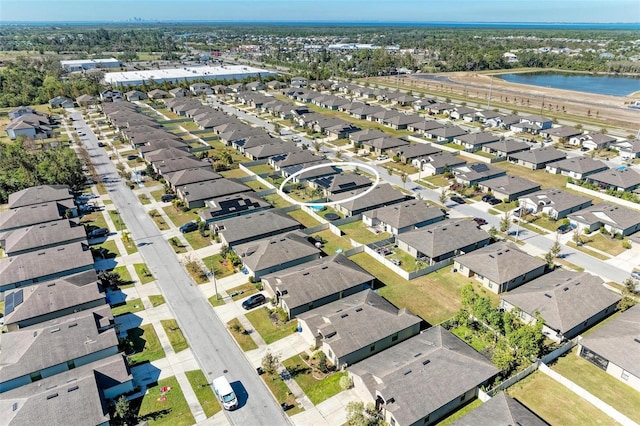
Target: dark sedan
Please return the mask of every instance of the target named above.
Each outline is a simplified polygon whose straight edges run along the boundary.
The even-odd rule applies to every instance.
[[[461,197],[457,196],[452,196],[454,197],[449,198],[453,201],[458,204],[466,204],[465,200]]]

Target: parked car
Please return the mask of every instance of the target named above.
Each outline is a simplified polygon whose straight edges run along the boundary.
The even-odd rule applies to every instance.
[[[242,303],[242,307],[246,310],[248,310],[261,305],[265,303],[266,302],[266,298],[263,294],[259,293],[254,295],[253,295],[248,298]]]
[[[164,202],[168,202],[173,200],[176,199],[176,195],[174,194],[163,194],[161,197],[161,201]]]
[[[486,225],[487,223],[488,222],[484,219],[479,217],[477,217],[473,219],[479,226]]]
[[[379,161],[387,160],[388,158],[388,156],[386,155],[381,155],[377,157],[376,160]]]
[[[496,205],[502,203],[502,201],[496,198],[493,198],[487,201],[491,205]]]
[[[131,154],[126,156],[127,160],[132,161],[132,160],[136,160],[138,157],[139,156],[135,154]]]
[[[88,233],[88,238],[96,238],[108,235],[110,231],[106,228],[96,228],[98,229],[94,229]]]
[[[179,228],[180,232],[185,233],[191,232],[196,230],[198,229],[198,225],[196,222],[192,221],[184,224]]]
[[[456,196],[451,197],[449,198],[456,203],[461,204],[466,204],[466,202],[462,197]]]
[[[640,271],[635,271],[631,272],[631,278],[638,280],[640,280]]]
[[[106,146],[104,142],[98,142],[98,147],[104,147]]]
[[[568,225],[562,225],[557,228],[557,233],[560,234],[565,234],[571,231],[571,227]]]
[[[488,202],[490,200],[494,198],[491,194],[484,194],[481,199],[482,199],[483,202]]]

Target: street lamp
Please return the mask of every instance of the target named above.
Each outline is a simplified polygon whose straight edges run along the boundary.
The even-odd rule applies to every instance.
[[[211,272],[213,280],[214,285],[214,289],[216,296],[216,300],[219,300],[219,294],[217,290],[217,282],[215,276],[215,272],[214,263],[215,259],[213,257],[211,260]]]

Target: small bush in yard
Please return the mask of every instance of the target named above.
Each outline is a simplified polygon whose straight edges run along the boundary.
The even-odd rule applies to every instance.
[[[339,382],[340,386],[343,390],[351,389],[353,386],[353,379],[349,376],[344,376],[342,377],[341,377]]]

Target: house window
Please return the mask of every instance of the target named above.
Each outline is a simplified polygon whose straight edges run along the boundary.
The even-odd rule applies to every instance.
[[[623,380],[627,381],[629,378],[629,374],[626,370],[622,370],[621,377]]]
[[[392,339],[391,337],[392,342],[393,342],[397,341],[399,336],[398,333],[394,333],[396,334],[392,335]]]
[[[30,376],[31,382],[35,382],[41,380],[42,378],[41,373],[39,372],[33,372],[35,373],[31,373]]]
[[[465,400],[466,396],[466,394],[463,394],[460,398],[460,402],[463,402]]]
[[[375,349],[375,344],[374,344],[370,346],[370,352],[373,352]]]
[[[67,365],[69,370],[71,370],[75,368],[76,367],[75,364],[74,360],[69,360],[68,362],[67,360]]]
[[[424,424],[427,424],[429,421],[429,413],[423,420]]]
[[[396,424],[396,422],[394,418],[392,416],[390,419],[390,426],[395,426]]]
[[[332,351],[329,349],[327,349],[327,354],[329,358],[332,358],[333,356]]]
[[[491,290],[493,288],[493,284],[494,283],[490,282],[489,281],[488,286]]]

